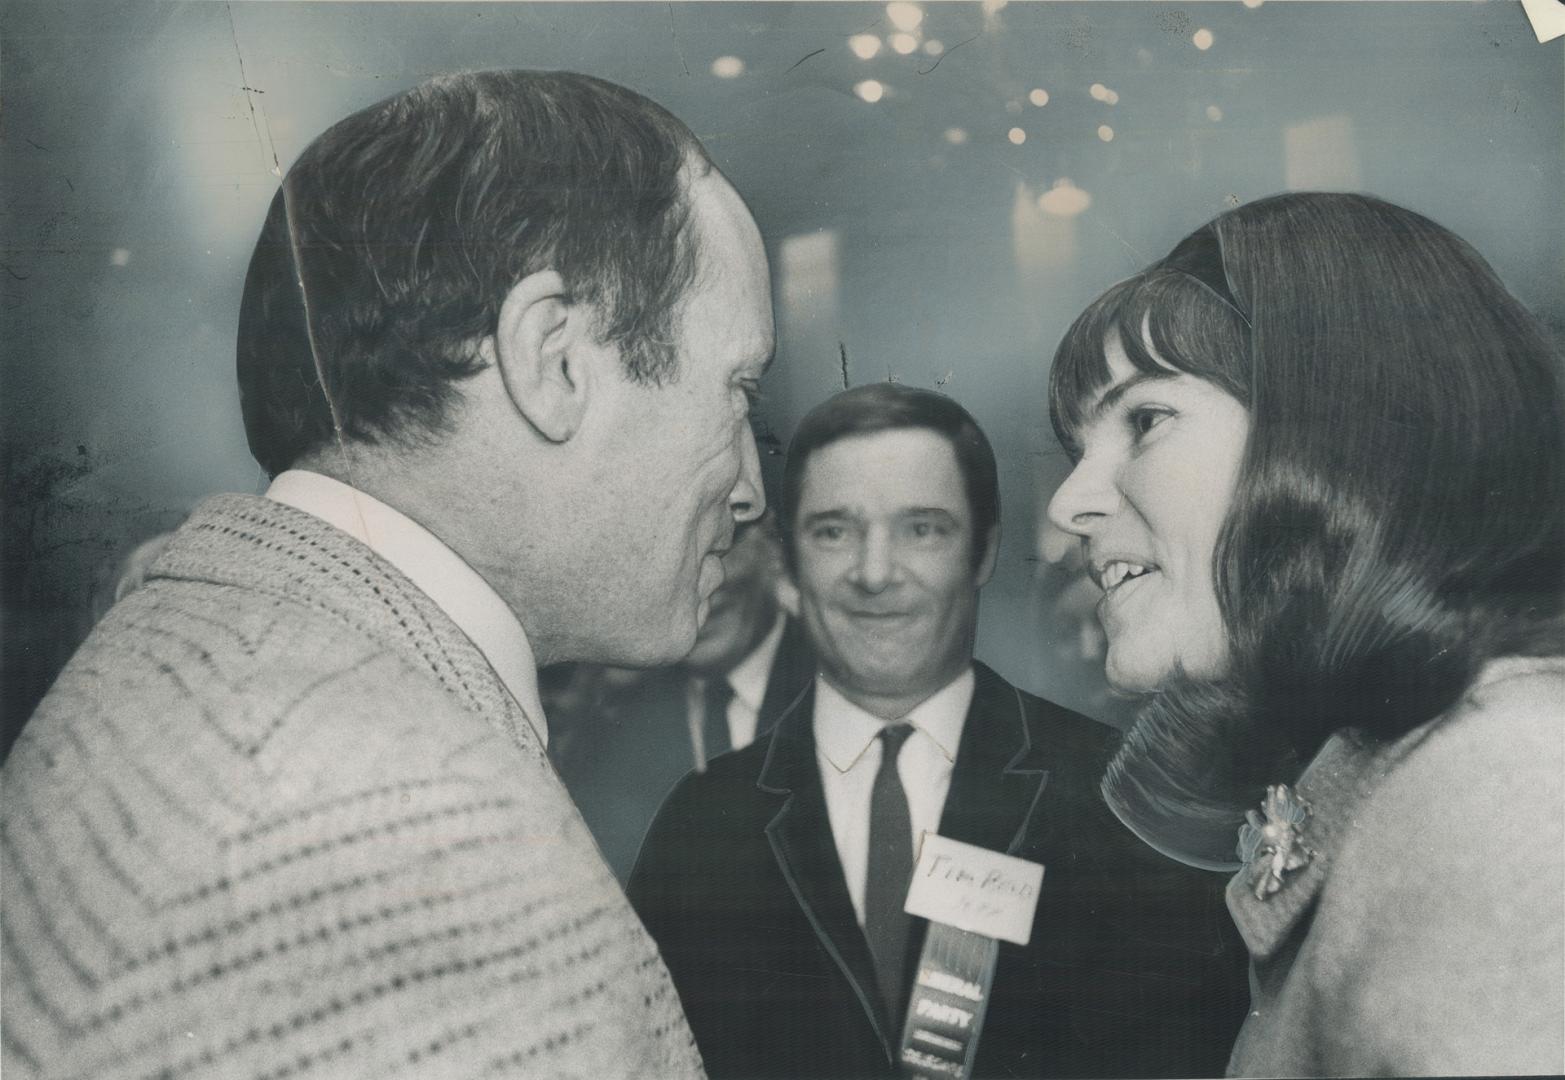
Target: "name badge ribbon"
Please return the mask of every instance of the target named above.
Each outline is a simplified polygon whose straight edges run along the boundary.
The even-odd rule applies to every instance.
[[[1044,872],[1043,865],[932,834],[925,834],[904,910],[930,921],[908,1008],[899,1055],[903,1077],[965,1079],[971,1073],[1002,940],[1025,946],[1029,941]]]

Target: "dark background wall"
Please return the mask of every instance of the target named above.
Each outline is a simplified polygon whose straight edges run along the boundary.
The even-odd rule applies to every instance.
[[[1010,3],[520,4],[192,3],[8,0],[0,17],[0,147],[4,477],[4,746],[90,625],[118,561],[139,540],[173,524],[205,494],[265,486],[243,444],[232,372],[232,342],[245,261],[278,175],[314,135],[340,116],[437,72],[493,66],[565,67],[603,75],[649,94],[689,121],[756,212],[773,257],[781,336],[779,363],[767,381],[763,431],[782,445],[803,411],[844,383],[890,378],[951,392],[985,424],[1001,454],[1005,528],[1000,569],[985,598],[978,653],[1020,684],[1107,717],[1124,711],[1104,696],[1071,578],[1038,559],[1037,512],[1065,470],[1043,408],[1049,355],[1073,315],[1103,288],[1165,252],[1183,233],[1232,204],[1289,188],[1364,189],[1416,208],[1454,228],[1487,255],[1514,291],[1557,329],[1565,325],[1565,69],[1560,42],[1538,45],[1519,3]],[[907,55],[889,38],[918,12]]]

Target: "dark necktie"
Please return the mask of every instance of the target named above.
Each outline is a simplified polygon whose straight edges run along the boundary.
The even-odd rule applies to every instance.
[[[735,695],[729,680],[724,675],[715,675],[706,680],[703,702],[703,741],[705,760],[709,762],[718,755],[726,752],[732,748],[728,719],[728,707]]]
[[[902,910],[913,871],[911,820],[906,796],[897,769],[898,754],[914,728],[906,724],[887,725],[878,736],[882,743],[882,760],[871,790],[869,843],[865,897],[865,929],[881,992],[892,1026],[897,1027],[905,991],[906,954],[912,918]]]

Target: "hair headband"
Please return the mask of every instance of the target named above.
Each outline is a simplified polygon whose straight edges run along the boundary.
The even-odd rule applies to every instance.
[[[1241,319],[1247,328],[1254,329],[1249,316],[1236,300],[1229,283],[1217,233],[1210,224],[1183,239],[1158,266],[1183,274],[1204,287]]]

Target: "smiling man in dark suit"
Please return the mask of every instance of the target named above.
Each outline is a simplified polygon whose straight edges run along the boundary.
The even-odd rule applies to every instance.
[[[921,836],[928,832],[1043,864],[1045,872],[1028,945],[1002,944],[975,1064],[978,1075],[1079,1076],[1219,1074],[1246,1004],[1242,954],[1224,919],[1215,882],[1146,851],[1105,809],[1096,787],[1116,738],[1113,730],[1021,691],[971,657],[980,590],[993,572],[998,550],[998,490],[994,452],[970,415],[944,395],[885,383],[845,391],[811,412],[799,426],[785,465],[782,512],[788,562],[800,594],[802,620],[820,662],[816,683],[766,737],[688,777],[672,792],[651,829],[631,880],[629,894],[669,965],[711,1076],[896,1076],[904,1021],[928,924],[902,911]]]

